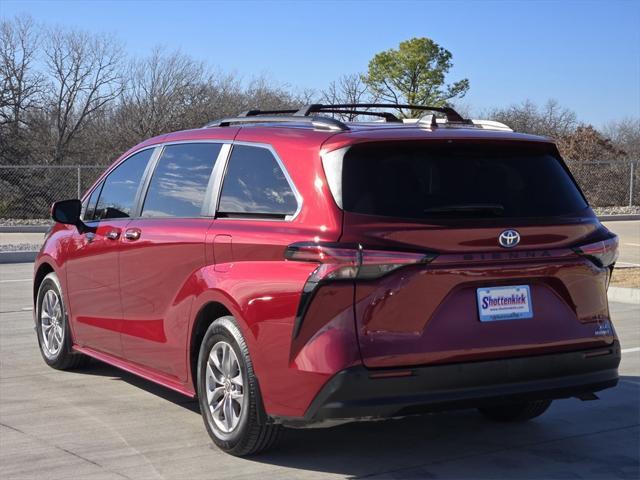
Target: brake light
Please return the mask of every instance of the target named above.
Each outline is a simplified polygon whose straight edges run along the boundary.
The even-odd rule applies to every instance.
[[[613,265],[618,257],[618,237],[614,235],[614,236],[605,240],[592,243],[573,249],[578,254],[588,258],[599,267],[609,267]]]
[[[327,280],[366,279],[372,279],[381,277],[397,269],[407,265],[428,263],[435,258],[436,254],[372,250],[363,249],[360,245],[351,247],[337,244],[297,243],[289,246],[284,254],[287,260],[315,262],[320,264],[310,278],[316,281]]]
[[[293,261],[300,261],[318,263],[317,267],[308,278],[303,288],[294,324],[292,335],[294,340],[298,337],[307,310],[319,285],[329,281],[352,280],[365,280],[379,278],[404,266],[428,263],[435,258],[436,254],[372,250],[363,249],[361,245],[352,246],[343,244],[313,243],[302,242],[289,245],[285,252],[285,259]]]

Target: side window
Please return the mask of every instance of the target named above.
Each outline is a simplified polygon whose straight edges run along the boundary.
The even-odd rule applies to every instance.
[[[94,220],[113,218],[125,218],[131,215],[137,191],[148,162],[153,153],[154,149],[149,148],[130,157],[109,174],[104,183],[95,211]]]
[[[200,216],[209,180],[216,160],[221,148],[221,144],[209,143],[195,143],[191,144],[170,145],[165,148],[152,176],[142,212],[142,217],[196,217]]]
[[[98,199],[104,183],[105,182],[101,182],[101,183],[97,185],[91,194],[86,203],[84,212],[82,217],[84,221],[93,221]]]
[[[297,200],[280,166],[270,151],[264,148],[241,145],[235,145],[232,151],[223,184],[218,211],[218,216],[238,216],[258,215],[281,217],[294,214],[297,209]]]

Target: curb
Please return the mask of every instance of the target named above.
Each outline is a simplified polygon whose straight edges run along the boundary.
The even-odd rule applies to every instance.
[[[640,220],[640,214],[624,214],[620,215],[603,215],[597,217],[601,221],[619,221]]]
[[[609,301],[614,302],[626,303],[631,304],[640,304],[640,288],[611,287],[609,287],[608,292],[608,297]]]
[[[37,251],[11,251],[9,252],[0,252],[0,264],[19,263],[33,263],[38,253]]]

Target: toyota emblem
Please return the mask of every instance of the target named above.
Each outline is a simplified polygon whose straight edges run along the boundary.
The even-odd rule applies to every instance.
[[[520,240],[520,234],[515,230],[506,230],[499,234],[498,241],[500,245],[505,248],[510,248],[514,247],[519,244]]]

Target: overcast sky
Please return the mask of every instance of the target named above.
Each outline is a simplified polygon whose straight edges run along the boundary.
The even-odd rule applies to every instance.
[[[234,72],[246,78],[262,74],[276,82],[300,89],[321,89],[342,74],[365,71],[369,60],[376,52],[397,46],[400,41],[413,37],[428,36],[452,52],[454,64],[449,80],[469,78],[472,89],[462,102],[476,112],[529,99],[541,103],[552,97],[576,112],[581,120],[600,126],[608,121],[628,116],[640,117],[640,1],[448,1],[283,2],[143,1],[52,1],[0,0],[0,16],[9,17],[22,12],[30,14],[36,21],[50,25],[72,26],[94,32],[110,32],[118,36],[132,55],[146,55],[157,44],[177,49],[224,71]]]

